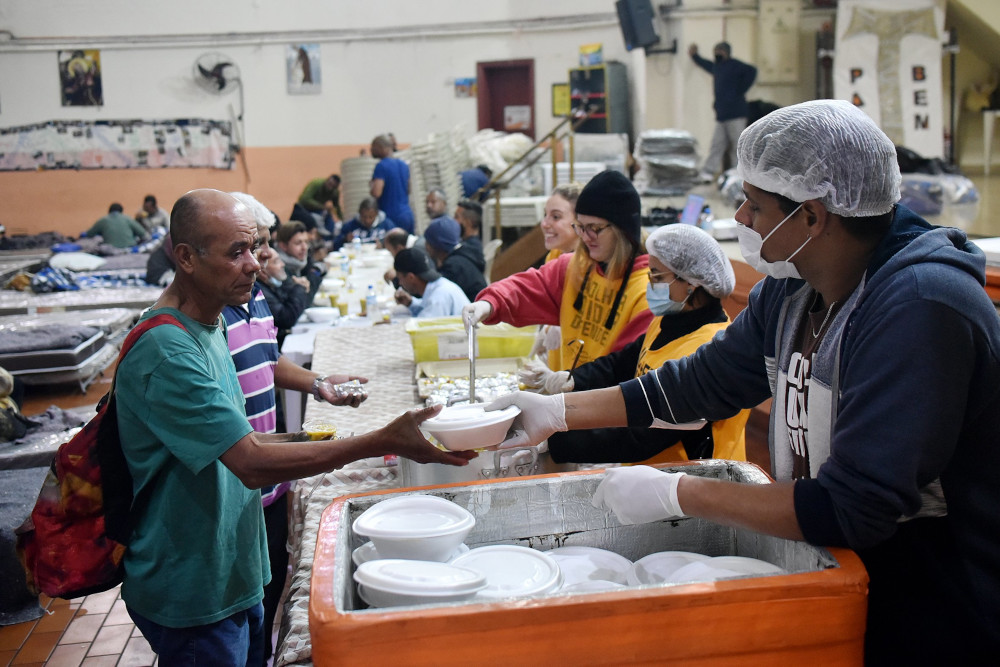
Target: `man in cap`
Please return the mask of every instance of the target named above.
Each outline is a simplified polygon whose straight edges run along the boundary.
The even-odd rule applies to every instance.
[[[595,505],[607,507],[624,523],[642,523],[672,517],[694,516],[817,545],[853,548],[870,574],[865,657],[868,664],[990,664],[1000,648],[1000,424],[1000,319],[983,289],[986,258],[959,229],[933,227],[898,203],[900,178],[894,145],[863,111],[844,101],[820,100],[776,110],[748,127],[739,140],[739,169],[747,199],[737,212],[739,246],[746,261],[768,276],[753,288],[747,307],[724,333],[695,353],[614,388],[549,396],[521,393],[492,403],[491,410],[515,403],[523,410],[505,446],[543,440],[555,431],[623,425],[661,427],[721,418],[773,398],[769,440],[775,484],[746,485],[638,466],[609,471],[594,497]]]
[[[729,167],[735,167],[738,159],[736,148],[738,138],[747,124],[748,110],[746,94],[754,82],[757,71],[755,67],[731,57],[731,48],[728,42],[720,42],[714,46],[714,62],[699,56],[696,43],[689,46],[689,55],[697,65],[713,76],[714,98],[714,108],[717,120],[713,135],[709,154],[699,175],[702,182],[708,182],[723,169],[723,157],[728,151]]]
[[[470,302],[458,285],[440,275],[433,267],[432,261],[422,250],[415,248],[406,248],[397,253],[394,259],[394,267],[400,286],[395,295],[396,302],[409,308],[413,317],[443,317],[460,315],[463,307]]]
[[[330,471],[354,460],[392,452],[419,461],[464,464],[469,457],[436,449],[419,433],[418,424],[437,413],[434,409],[411,411],[375,432],[351,438],[310,442],[293,435],[256,433],[246,418],[244,400],[219,316],[226,305],[248,303],[260,264],[254,254],[260,242],[256,222],[246,207],[228,194],[213,190],[195,190],[180,198],[171,212],[171,230],[177,267],[175,279],[143,318],[169,313],[182,323],[183,329],[167,324],[152,328],[139,339],[120,365],[116,377],[117,415],[123,450],[137,496],[147,497],[123,559],[125,573],[121,591],[128,612],[163,664],[263,664],[263,587],[270,580],[260,487]]]
[[[461,237],[461,228],[458,222],[447,216],[441,216],[430,224],[424,232],[424,236],[427,253],[435,263],[440,274],[459,286],[470,301],[475,299],[477,294],[487,285],[484,275],[485,261],[481,249],[478,253],[475,248],[462,242]]]

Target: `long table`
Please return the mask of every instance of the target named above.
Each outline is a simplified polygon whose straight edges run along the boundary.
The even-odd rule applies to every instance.
[[[415,388],[412,348],[403,323],[391,323],[362,330],[352,327],[339,327],[322,330],[316,333],[311,367],[319,374],[342,373],[367,376],[369,397],[359,408],[340,407],[309,400],[305,413],[306,419],[322,419],[336,424],[339,434],[364,433],[377,429],[407,410],[422,405]],[[309,587],[320,514],[335,498],[344,495],[398,487],[395,466],[373,465],[371,460],[364,460],[350,464],[338,470],[300,480],[292,492],[289,544],[292,578],[283,611],[280,640],[275,652],[275,665],[311,664],[312,651],[308,623]]]

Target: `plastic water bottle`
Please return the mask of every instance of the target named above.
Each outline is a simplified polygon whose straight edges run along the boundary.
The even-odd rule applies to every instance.
[[[377,321],[381,316],[378,307],[377,300],[377,296],[373,285],[368,285],[365,301],[367,318],[373,321]]]
[[[709,206],[705,206],[699,217],[698,226],[699,227],[710,234],[712,233],[714,216]]]
[[[362,247],[362,242],[359,236],[355,235],[352,240],[352,248],[356,258],[357,257],[360,256]]]

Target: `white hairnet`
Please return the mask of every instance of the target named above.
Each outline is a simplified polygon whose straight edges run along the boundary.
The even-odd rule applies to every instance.
[[[672,224],[658,228],[649,234],[646,241],[646,248],[649,254],[664,264],[671,272],[693,285],[703,287],[711,296],[722,299],[733,291],[735,284],[734,272],[731,264],[718,242],[710,235],[698,227],[686,224]]]
[[[253,196],[242,192],[231,192],[230,195],[249,209],[252,214],[257,225],[269,228],[274,224],[274,214]]]
[[[817,199],[831,212],[847,217],[871,216],[887,213],[900,198],[900,173],[894,145],[868,115],[849,102],[840,100],[815,100],[776,110],[747,127],[738,140],[738,173],[743,180],[763,190],[782,195],[796,202]]]

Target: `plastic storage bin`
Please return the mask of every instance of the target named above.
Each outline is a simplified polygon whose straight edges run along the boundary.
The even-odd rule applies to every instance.
[[[468,339],[461,317],[448,317],[444,318],[410,318],[406,323],[406,330],[411,339],[415,363],[453,359],[468,359]],[[501,323],[494,325],[480,325],[477,330],[477,358],[525,357],[530,353],[537,327],[514,327],[508,324]]]
[[[587,546],[611,550],[633,561],[654,552],[674,550],[694,551],[712,556],[733,555],[764,559],[790,573],[702,583],[642,585],[601,592],[555,593],[533,598],[429,604],[389,609],[368,609],[355,588],[351,554],[364,540],[351,532],[352,520],[374,503],[388,496],[415,492],[407,489],[335,499],[321,517],[310,590],[310,631],[315,665],[359,664],[387,654],[397,665],[494,664],[553,661],[563,664],[624,664],[676,662],[686,664],[862,664],[868,577],[858,557],[851,550],[819,548],[691,518],[626,527],[589,502],[604,473],[599,470],[424,488],[419,493],[436,493],[467,508],[478,520],[465,541],[470,548],[494,544],[514,544],[544,550],[565,546]],[[767,475],[753,464],[713,460],[676,466],[685,472],[748,483],[771,483]]]

